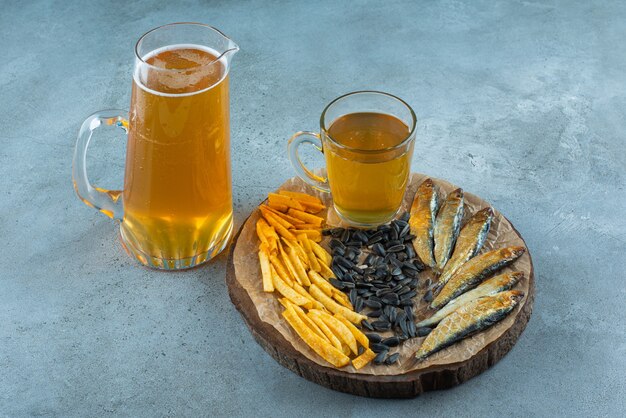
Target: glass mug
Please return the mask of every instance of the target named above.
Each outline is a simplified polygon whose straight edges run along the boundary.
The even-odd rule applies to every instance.
[[[288,149],[291,162],[298,176],[318,190],[332,193],[334,208],[341,219],[354,226],[369,227],[391,221],[399,211],[408,184],[415,137],[416,117],[414,112],[406,102],[390,94],[374,91],[358,91],[338,97],[325,107],[320,119],[320,133],[299,131],[289,140]],[[298,149],[301,143],[309,143],[324,154],[326,165],[327,177],[319,176],[306,167],[299,158]]]
[[[228,76],[232,58],[239,48],[233,41],[211,26],[195,23],[175,23],[156,28],[143,35],[136,44],[130,111],[108,110],[97,112],[86,119],[79,131],[73,162],[73,185],[81,200],[110,217],[120,221],[120,236],[125,249],[142,264],[150,267],[171,270],[194,267],[214,257],[226,246],[232,231],[232,198],[230,152],[229,93]],[[90,185],[86,169],[86,152],[94,130],[102,126],[118,126],[128,133],[123,191],[106,190]]]

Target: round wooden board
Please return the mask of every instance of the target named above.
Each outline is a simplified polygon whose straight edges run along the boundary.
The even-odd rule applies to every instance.
[[[375,375],[351,373],[315,363],[298,351],[271,325],[261,320],[256,308],[247,292],[236,279],[233,255],[236,244],[246,219],[234,238],[230,247],[226,276],[226,282],[231,300],[241,315],[254,338],[276,361],[293,372],[313,382],[334,390],[361,396],[381,398],[411,398],[427,391],[451,388],[464,382],[488,369],[506,355],[515,344],[525,328],[531,315],[535,295],[534,272],[531,258],[526,301],[517,314],[515,322],[496,340],[487,345],[466,361],[434,366],[398,375]],[[516,234],[524,241],[518,231],[513,227]]]

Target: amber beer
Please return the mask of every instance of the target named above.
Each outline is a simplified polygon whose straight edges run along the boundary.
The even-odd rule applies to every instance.
[[[392,218],[400,206],[409,178],[412,147],[398,150],[394,148],[406,140],[410,132],[409,128],[403,121],[389,114],[369,112],[359,112],[340,116],[328,128],[327,134],[337,145],[326,141],[324,152],[333,200],[336,209],[342,216],[358,223],[369,224]]]
[[[174,45],[144,56],[145,65],[135,72],[132,89],[124,192],[123,190],[124,215],[121,230],[128,249],[141,259],[142,255],[163,260],[165,264],[187,259],[190,265],[195,265],[211,257],[222,249],[232,227],[232,201],[230,159],[229,101],[227,68],[214,51],[194,46]]]

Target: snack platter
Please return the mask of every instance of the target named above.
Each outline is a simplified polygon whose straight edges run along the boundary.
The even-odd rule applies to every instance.
[[[534,297],[534,277],[531,257],[521,236],[504,216],[494,209],[488,234],[472,261],[506,247],[518,249],[518,254],[503,267],[483,276],[457,298],[467,298],[483,289],[490,278],[516,277],[505,289],[517,298],[508,312],[494,321],[487,317],[488,326],[427,354],[417,361],[414,356],[432,332],[429,344],[433,341],[437,324],[428,324],[434,329],[423,328],[415,330],[415,325],[432,316],[433,285],[438,278],[428,267],[418,273],[412,287],[399,292],[410,296],[414,318],[413,329],[392,325],[392,329],[366,330],[360,319],[348,321],[331,308],[332,313],[354,331],[357,341],[361,341],[353,324],[371,337],[375,332],[388,341],[391,348],[381,354],[380,344],[371,339],[352,353],[344,346],[344,352],[353,361],[333,365],[303,340],[286,313],[290,311],[295,316],[294,308],[300,311],[300,316],[324,337],[300,309],[276,291],[268,291],[267,275],[263,276],[257,255],[261,243],[257,234],[257,221],[265,216],[258,207],[244,223],[234,239],[230,251],[226,280],[232,302],[240,312],[256,341],[278,362],[304,378],[332,389],[363,396],[390,398],[414,397],[425,391],[448,388],[457,385],[486,370],[502,358],[513,346],[523,331],[531,314]],[[329,245],[334,238],[329,232],[346,228],[333,209],[330,195],[317,192],[296,177],[282,184],[278,191],[306,193],[320,199],[327,208],[315,215],[324,218],[323,229],[328,229],[328,235],[320,237],[315,230],[304,231],[330,253],[335,254]],[[399,225],[411,224],[410,234],[414,234],[415,223],[408,219],[417,189],[429,177],[413,173],[398,217],[404,216]],[[471,216],[491,205],[478,197],[465,191],[463,225],[468,225]],[[352,309],[343,316],[360,315],[372,324],[377,318],[368,317],[377,306],[376,297],[372,296],[372,301],[363,309],[363,300],[358,301],[358,315]],[[448,182],[430,177],[442,201],[458,188]],[[335,321],[327,313],[307,304],[308,315],[323,327],[325,321]],[[395,320],[396,314],[403,315],[404,299],[392,303],[398,308],[383,311]],[[348,306],[354,306],[356,292],[344,289]],[[451,319],[449,315],[439,324],[461,323],[461,317]],[[319,294],[311,301],[324,296],[315,285],[307,284],[313,295],[315,289]],[[363,253],[356,265],[372,250],[363,243]],[[444,291],[439,288],[435,288],[434,300]],[[496,296],[491,293],[479,299],[483,301]],[[341,287],[337,280],[331,280],[335,287]],[[449,309],[457,316],[461,309]],[[317,283],[326,291],[327,283]],[[317,281],[321,278],[309,271]],[[402,282],[409,283],[410,275]],[[376,364],[372,359],[378,353]],[[372,292],[366,292],[362,299]]]

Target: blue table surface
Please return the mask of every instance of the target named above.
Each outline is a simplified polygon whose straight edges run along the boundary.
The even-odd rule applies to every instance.
[[[101,2],[5,0],[0,9],[0,252],[7,257],[0,271],[0,416],[473,416],[623,416],[626,412],[626,274],[625,176],[626,172],[626,3],[618,1],[375,1],[337,2],[167,1]],[[337,393],[304,380],[279,365],[256,344],[229,299],[224,281],[226,254],[197,270],[168,274],[139,267],[119,246],[116,224],[79,202],[70,182],[72,152],[79,125],[88,114],[103,108],[128,108],[134,43],[142,33],[156,26],[173,21],[201,21],[217,26],[242,46],[231,71],[233,183],[236,227],[255,205],[293,173],[286,155],[286,141],[295,130],[315,130],[323,105],[343,92],[375,88],[399,95],[415,108],[419,120],[413,170],[444,178],[493,203],[523,234],[535,260],[537,295],[533,316],[515,348],[493,368],[455,389],[429,393],[412,400],[375,400]],[[105,134],[91,147],[88,162],[92,181],[103,187],[121,187],[126,143],[117,133]]]

